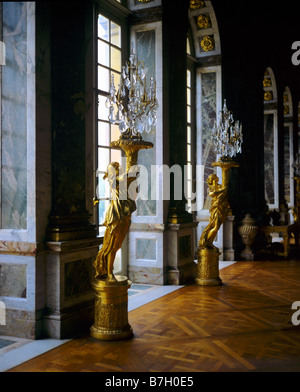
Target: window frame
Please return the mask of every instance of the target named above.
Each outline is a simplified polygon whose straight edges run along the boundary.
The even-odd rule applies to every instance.
[[[95,28],[94,39],[94,79],[93,84],[95,112],[94,115],[94,122],[95,126],[94,143],[94,187],[97,200],[98,199],[96,190],[98,182],[97,175],[99,163],[98,158],[98,148],[106,148],[109,152],[109,157],[108,161],[111,162],[111,154],[113,149],[109,146],[100,147],[98,135],[99,124],[98,111],[98,100],[100,95],[105,97],[109,94],[104,90],[98,89],[98,39],[98,15],[101,14],[111,22],[111,21],[120,26],[121,32],[121,40],[120,44],[121,58],[121,66],[124,64],[128,50],[128,32],[127,19],[130,12],[121,4],[115,0],[107,0],[105,3],[101,1],[95,2],[94,13],[94,24]],[[99,221],[99,209],[96,207],[95,218],[99,237],[103,237],[104,232],[101,236],[99,229],[102,225]],[[100,120],[109,126],[110,130],[110,140],[111,138],[111,132],[112,126],[108,120]],[[109,39],[109,48],[116,48],[116,45],[112,44]],[[105,198],[99,198],[99,201],[109,200],[109,196]],[[111,72],[111,67],[104,66],[104,68]],[[115,81],[116,88],[119,81]],[[118,72],[114,71],[115,75]]]
[[[94,201],[98,199],[97,195],[98,179],[98,168],[99,164],[98,157],[99,146],[98,139],[99,124],[98,111],[98,100],[100,95],[104,97],[108,97],[108,92],[98,89],[98,15],[101,14],[110,21],[120,26],[121,32],[121,40],[120,44],[121,58],[121,68],[127,58],[128,50],[128,16],[130,13],[122,4],[126,2],[119,3],[117,0],[108,0],[104,2],[99,0],[94,2],[94,15],[93,17],[94,21],[93,48],[94,53],[93,60],[93,93],[94,107],[93,120],[94,124],[93,141],[93,163],[94,167],[93,186],[95,197]],[[114,273],[117,274],[126,274],[127,270],[127,241],[125,240],[122,247],[120,259],[120,264],[116,263]],[[105,231],[99,216],[99,205],[94,203],[94,216],[98,237],[103,239]],[[109,204],[109,197],[106,197],[105,200],[98,200],[98,202],[105,201],[104,215]],[[101,121],[109,126],[109,136],[111,142],[111,132],[112,126],[108,120]],[[104,147],[109,151],[109,164],[111,161],[111,155],[113,150],[109,145]],[[115,82],[116,87],[119,85],[117,79]],[[115,45],[110,45],[109,47],[115,47]],[[101,226],[103,230],[99,230]]]

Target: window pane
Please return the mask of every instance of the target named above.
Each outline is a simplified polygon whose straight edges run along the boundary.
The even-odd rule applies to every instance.
[[[191,105],[191,90],[189,89],[187,89],[187,104],[190,105]]]
[[[189,105],[187,108],[187,122],[190,123],[191,123],[191,108]]]
[[[121,51],[115,48],[111,47],[111,65],[112,69],[116,70],[117,71],[121,72]]]
[[[108,92],[109,90],[109,80],[110,82],[109,74],[109,70],[100,66],[98,66],[98,89],[104,91]]]
[[[98,181],[97,190],[96,194],[98,199],[104,199],[109,198],[110,194],[109,185],[107,181],[103,180],[103,177],[105,173],[104,171],[102,172],[97,172]]]
[[[107,167],[110,162],[109,149],[105,148],[98,148],[98,171],[101,172],[105,172],[107,169]]]
[[[191,71],[187,71],[187,87],[191,88]]]
[[[99,122],[98,125],[98,145],[100,146],[104,146],[109,147],[110,145],[110,127],[108,123]]]
[[[187,54],[191,55],[191,51],[189,39],[187,37]]]
[[[119,139],[120,135],[120,131],[118,126],[116,125],[112,125],[111,128],[111,141],[115,141]]]
[[[111,150],[111,161],[113,162],[117,162],[121,164],[121,151],[119,150],[113,150],[115,149]]]
[[[99,223],[100,225],[104,223],[105,219],[106,212],[109,205],[109,201],[105,201],[100,201],[98,206],[99,218]],[[103,233],[104,235],[105,228],[103,229]]]
[[[108,67],[109,67],[109,45],[100,40],[98,40],[98,61],[99,63]]]
[[[190,144],[191,144],[191,127],[187,127],[187,143]]]
[[[112,22],[111,23],[111,43],[116,46],[121,47],[121,30],[120,26]]]
[[[98,19],[98,37],[103,39],[107,41],[109,41],[109,20],[103,16],[99,14]]]
[[[105,104],[106,102],[106,97],[101,95],[98,95],[98,119],[100,120],[104,120],[108,121],[109,111]]]

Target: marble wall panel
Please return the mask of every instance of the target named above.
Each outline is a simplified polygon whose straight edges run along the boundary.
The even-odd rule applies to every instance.
[[[6,66],[2,66],[2,90],[1,119],[1,132],[2,184],[2,228],[11,229],[27,229],[27,69],[29,60],[27,50],[27,3],[19,2],[3,2],[3,40],[6,46]]]
[[[94,270],[93,269],[93,260],[90,258],[85,260],[78,260],[71,262],[66,263],[64,266],[65,271],[64,272],[64,277],[65,281],[64,288],[64,293],[65,297],[70,297],[84,293],[92,290],[91,283],[90,283],[92,279]]]
[[[144,239],[137,239],[136,242],[136,255],[137,259],[146,260],[153,260],[155,261],[157,257],[156,250],[156,240]]]
[[[274,133],[274,114],[270,113],[265,115],[264,121],[265,125],[264,130],[264,159],[265,181],[265,197],[268,205],[275,205],[275,171],[274,150],[275,146]]]
[[[291,141],[290,137],[293,133],[290,133],[290,127],[285,126],[284,131],[284,192],[285,200],[290,206],[291,202],[291,189],[292,173],[291,168],[292,170],[291,163]]]
[[[156,129],[154,126],[148,134],[144,133],[143,138],[148,141],[154,143],[154,148],[149,150],[141,151],[139,155],[139,163],[148,169],[148,200],[137,199],[137,216],[156,216],[156,201],[151,199],[151,189],[156,186],[156,179],[154,175],[151,175],[151,165],[156,165]],[[144,61],[145,65],[144,69],[146,76],[147,86],[149,86],[151,76],[156,80],[156,34],[155,30],[146,30],[144,31],[136,32],[136,53],[139,61]]]
[[[204,73],[201,75],[202,81],[201,83],[202,87],[201,95],[202,93],[201,101],[202,133],[201,137],[202,147],[202,165],[204,165],[204,205],[203,209],[208,211],[210,204],[210,200],[207,194],[208,185],[207,184],[207,180],[210,175],[216,171],[212,166],[213,163],[216,162],[216,155],[213,149],[211,134],[215,122],[217,117],[217,77],[216,72],[210,72],[208,73]]]
[[[43,279],[44,273],[42,266],[43,262],[39,260],[37,263],[37,256],[32,256],[0,254],[0,264],[1,268],[0,275],[0,301],[4,302],[7,309],[13,309],[19,311],[33,311],[44,307],[43,295],[43,291],[39,288],[39,305],[37,308],[37,279]]]
[[[14,265],[0,264],[0,296],[6,297],[19,298],[27,298],[27,269],[26,265]]]

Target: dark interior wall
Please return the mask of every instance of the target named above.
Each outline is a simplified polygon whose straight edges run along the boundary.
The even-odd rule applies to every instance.
[[[265,207],[264,198],[263,135],[263,90],[262,85],[265,69],[270,66],[274,71],[278,89],[279,99],[278,105],[279,125],[279,142],[283,136],[283,110],[282,97],[285,86],[289,85],[296,103],[300,97],[300,68],[293,65],[291,59],[293,53],[291,49],[292,43],[299,38],[296,32],[297,26],[297,2],[289,2],[280,7],[268,0],[263,0],[255,5],[249,2],[234,1],[229,3],[215,0],[213,4],[218,22],[221,40],[222,58],[223,97],[227,100],[229,109],[233,111],[235,119],[243,123],[244,137],[243,152],[238,158],[241,167],[233,172],[230,195],[232,206],[238,221],[242,219],[246,213],[251,213],[256,220],[260,221],[262,213]],[[282,165],[280,164],[280,180],[283,176]],[[281,151],[279,155],[280,163],[284,159]]]
[[[237,158],[241,168],[233,170],[230,191],[231,204],[239,222],[246,213],[251,213],[255,219],[259,219],[265,207],[264,197],[263,136],[263,94],[262,83],[265,69],[270,66],[274,71],[280,96],[286,84],[290,87],[296,105],[300,98],[300,66],[296,67],[291,63],[292,52],[291,47],[293,42],[299,39],[297,32],[297,2],[288,2],[280,7],[269,0],[263,0],[255,6],[251,3],[237,0],[229,2],[212,0],[219,27],[222,52],[222,64],[223,96],[227,101],[229,109],[233,111],[235,119],[243,122],[244,136],[243,153]],[[85,119],[85,63],[86,59],[85,24],[86,1],[77,1],[75,6],[70,6],[63,2],[53,1],[51,9],[51,44],[52,132],[53,213],[58,215],[85,214]],[[164,128],[167,132],[169,144],[169,165],[185,162],[184,129],[186,100],[185,89],[185,42],[188,29],[188,10],[189,0],[181,1],[162,0],[164,28],[163,32],[164,68]],[[279,106],[279,114],[283,107]]]

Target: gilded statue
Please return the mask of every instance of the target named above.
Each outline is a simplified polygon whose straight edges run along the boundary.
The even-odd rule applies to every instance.
[[[120,249],[131,224],[131,215],[136,210],[135,195],[131,195],[134,188],[129,186],[136,180],[138,174],[134,167],[128,172],[124,173],[122,168],[117,161],[107,165],[107,170],[103,178],[105,180],[107,179],[109,183],[111,192],[111,201],[106,213],[105,220],[103,224],[106,228],[104,236],[103,245],[98,254],[94,263],[96,273],[95,277],[110,282],[117,281],[113,273],[114,263],[117,251]]]
[[[221,226],[225,221],[227,216],[230,209],[230,206],[227,198],[228,194],[228,184],[221,185],[218,183],[219,179],[216,174],[211,174],[208,178],[207,182],[209,187],[208,189],[208,193],[212,200],[210,210],[210,219],[208,225],[204,231],[200,239],[199,244],[199,249],[213,249],[217,250],[213,243],[217,235],[218,231]]]

